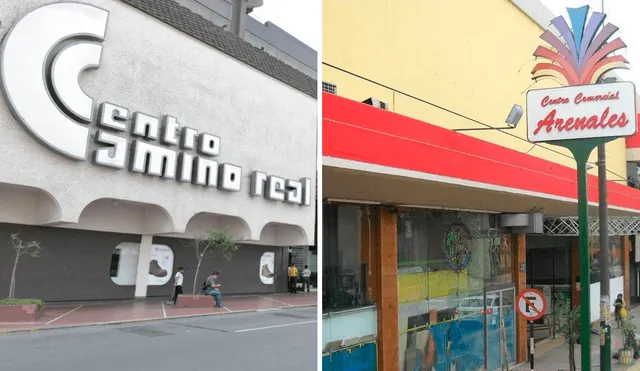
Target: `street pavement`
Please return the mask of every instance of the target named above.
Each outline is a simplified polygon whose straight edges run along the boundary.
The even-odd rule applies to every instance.
[[[536,347],[536,354],[540,351],[544,352],[543,355],[535,357],[535,370],[549,370],[553,371],[560,370],[568,370],[568,347],[563,341],[563,339],[556,339]],[[600,370],[600,336],[594,334],[591,338],[591,348],[592,370]],[[615,324],[613,324],[612,333],[612,343],[611,350],[614,355],[622,346],[622,336],[619,329],[615,329]],[[613,371],[631,370],[636,371],[640,371],[640,361],[633,366],[623,365],[619,364],[617,359],[612,359],[611,363]],[[630,321],[635,324],[640,332],[640,307],[630,310]],[[575,351],[576,364],[579,371],[580,369],[581,350],[579,345],[576,345]],[[529,370],[529,363],[525,363],[516,370]]]
[[[241,370],[280,371],[284,369],[316,369],[317,355],[317,307],[305,307],[216,316],[179,319],[143,323],[51,330],[0,335],[0,357],[2,363],[14,371],[31,371],[38,370],[57,371],[80,370],[104,371],[123,370],[173,371],[180,370]]]

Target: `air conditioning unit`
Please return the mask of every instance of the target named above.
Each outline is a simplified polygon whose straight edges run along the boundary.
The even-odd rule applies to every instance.
[[[386,110],[388,110],[388,103],[380,101],[378,99],[371,97],[362,102],[363,103],[379,108]]]
[[[543,234],[543,213],[539,212],[531,212],[533,213],[509,214],[500,214],[500,225],[504,228],[512,228],[512,233],[539,234]]]
[[[323,92],[326,92],[332,94],[337,94],[337,85],[335,84],[324,81],[322,81],[322,88]]]

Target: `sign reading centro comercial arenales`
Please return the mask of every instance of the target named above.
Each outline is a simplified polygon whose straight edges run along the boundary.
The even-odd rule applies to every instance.
[[[571,86],[559,88],[532,90],[527,93],[527,107],[528,139],[532,142],[551,142],[565,140],[594,138],[621,137],[632,135],[636,132],[637,125],[636,121],[635,86],[629,82],[615,83]]]
[[[15,117],[29,133],[50,149],[73,160],[86,161],[90,156],[94,165],[117,169],[127,168],[132,172],[233,192],[242,190],[243,168],[229,163],[220,163],[215,159],[221,152],[222,141],[220,137],[183,124],[178,118],[168,114],[161,115],[130,111],[126,106],[109,102],[96,102],[81,89],[78,80],[79,74],[86,69],[96,69],[100,66],[109,18],[109,11],[92,5],[75,2],[61,2],[42,6],[30,12],[12,26],[2,42],[0,53],[0,75],[5,97]],[[309,178],[289,179],[255,170],[251,172],[249,192],[253,196],[303,206],[311,205],[311,182]],[[95,143],[91,145],[89,138],[93,138]]]

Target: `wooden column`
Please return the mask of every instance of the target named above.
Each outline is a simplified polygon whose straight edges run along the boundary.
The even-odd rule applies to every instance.
[[[391,371],[399,371],[399,360],[398,356],[399,340],[398,315],[398,281],[397,258],[397,215],[379,206],[378,210],[377,226],[378,232],[376,236],[379,242],[376,252],[377,265],[375,271],[377,275],[377,291],[376,298],[378,321],[378,370]]]
[[[624,284],[623,288],[625,292],[623,293],[625,302],[627,305],[627,309],[629,308],[630,298],[630,256],[631,244],[629,236],[622,236],[622,253],[621,260],[622,258],[623,276],[623,280]],[[614,301],[616,297],[611,293]]]
[[[526,270],[521,271],[521,263],[524,263],[526,268],[526,234],[520,234],[518,235],[512,235],[512,241],[511,245],[512,251],[512,277],[515,282],[515,286],[516,294],[526,288],[527,281]],[[516,360],[518,363],[526,361],[528,357],[527,350],[528,335],[527,328],[527,322],[522,316],[518,315],[516,317]]]

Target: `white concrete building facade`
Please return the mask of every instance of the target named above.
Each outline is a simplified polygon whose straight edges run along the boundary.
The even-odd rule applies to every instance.
[[[25,0],[0,3],[2,46],[0,52],[0,73],[4,98],[0,104],[0,253],[11,254],[7,236],[18,232],[24,240],[40,240],[47,254],[41,259],[21,262],[31,274],[19,272],[17,296],[37,296],[49,300],[89,300],[163,295],[171,283],[167,278],[177,265],[193,265],[187,241],[212,229],[228,231],[242,246],[230,261],[215,260],[210,268],[256,273],[229,288],[236,293],[277,291],[286,247],[314,244],[317,105],[314,80],[221,29],[173,1],[95,0],[71,1]],[[91,289],[48,290],[33,283],[46,278],[63,285],[91,281]],[[275,276],[268,285],[260,277],[262,255],[275,256],[269,268]],[[126,280],[118,279],[118,260],[121,266],[128,258],[131,267]],[[9,268],[1,259],[0,282],[5,282]],[[166,271],[164,276],[153,275],[148,261]],[[103,278],[95,272],[103,264]],[[79,272],[77,265],[92,262]]]

